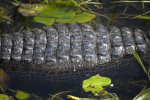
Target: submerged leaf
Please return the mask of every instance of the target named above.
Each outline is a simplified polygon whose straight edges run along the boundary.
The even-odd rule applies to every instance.
[[[93,76],[90,78],[86,80],[84,80],[82,85],[83,89],[87,92],[92,91],[93,94],[103,92],[103,86],[106,86],[111,84],[111,79],[106,77],[102,77],[97,74],[98,75]],[[106,94],[106,93],[107,92],[103,93]]]
[[[147,89],[143,91],[134,98],[133,100],[150,100],[150,88]]]
[[[26,99],[30,98],[29,97],[29,94],[21,91],[18,91],[15,96],[16,98],[21,100]]]

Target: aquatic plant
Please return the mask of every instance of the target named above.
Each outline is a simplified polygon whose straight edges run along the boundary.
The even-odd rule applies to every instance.
[[[85,92],[93,92],[91,93],[95,96],[98,96],[99,98],[99,100],[115,100],[119,100],[119,99],[116,94],[107,92],[104,88],[104,87],[112,85],[111,84],[111,79],[107,77],[98,76],[100,75],[98,74],[94,76],[93,76],[88,79],[84,80],[82,84],[82,88],[83,88]],[[67,96],[67,97],[74,100],[98,100],[97,98],[83,98],[77,97],[70,95]]]
[[[32,16],[36,16],[34,17],[33,17],[33,21],[45,24],[46,25],[52,25],[54,22],[59,23],[82,23],[87,22],[94,18],[96,16],[93,14],[91,14],[87,12],[80,12],[78,8],[71,2],[67,1],[58,1],[60,2],[56,2],[51,4],[46,5],[44,4],[45,5],[39,4],[21,4],[18,10],[22,15],[27,17]]]

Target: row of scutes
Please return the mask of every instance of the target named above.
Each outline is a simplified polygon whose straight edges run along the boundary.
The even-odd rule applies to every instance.
[[[112,60],[116,60],[128,54],[132,54],[132,50],[137,50],[145,53],[147,50],[147,42],[148,40],[146,36],[143,36],[143,31],[139,29],[135,29],[134,33],[130,28],[124,27],[120,29],[116,27],[111,27],[108,31],[102,24],[96,25],[96,29],[94,31],[94,28],[89,25],[84,23],[85,24],[80,25],[74,24],[69,24],[68,26],[63,24],[59,24],[55,26],[45,26],[41,29],[37,28],[33,29],[30,31],[24,30],[21,32],[16,32],[12,34],[2,34],[0,38],[0,58],[3,63],[9,63],[9,62],[13,63],[17,65],[18,64],[24,66],[28,63],[29,64],[31,64],[30,68],[40,67],[36,65],[40,65],[41,69],[56,70],[60,70],[70,68],[74,69],[78,68],[89,67],[97,66],[99,64],[103,64],[111,61]],[[147,40],[145,42],[145,37]]]

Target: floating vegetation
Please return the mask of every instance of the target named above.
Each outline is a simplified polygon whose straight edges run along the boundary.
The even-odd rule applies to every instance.
[[[110,86],[111,84],[111,79],[107,77],[98,76],[100,75],[98,74],[94,76],[93,76],[88,79],[84,80],[82,84],[82,88],[83,88],[85,92],[92,92],[93,95],[100,98],[101,99],[93,98],[82,98],[70,95],[66,96],[69,98],[75,100],[119,100],[119,99],[116,94],[107,92],[104,88],[106,86]]]
[[[138,18],[139,14],[144,13],[143,16],[139,17],[139,19],[149,19],[149,14],[145,15],[149,10],[148,5],[149,1],[144,0],[138,1],[125,0],[113,1],[107,2],[109,1],[102,1],[82,0],[35,0],[36,1],[28,0],[24,1],[20,0],[9,0],[5,2],[7,2],[11,3],[12,9],[18,9],[19,13],[21,13],[23,17],[19,16],[18,12],[15,11],[14,15],[9,17],[10,16],[5,16],[9,22],[11,21],[10,26],[14,28],[14,30],[16,29],[20,31],[24,29],[30,29],[35,26],[36,22],[41,23],[47,25],[51,25],[55,23],[79,23],[88,22],[91,24],[95,24],[101,22],[108,26],[112,24],[112,22],[116,24],[120,24],[120,19],[133,19]],[[68,17],[68,16],[64,18],[63,16],[67,16],[65,15],[70,14],[74,12],[74,14]],[[122,11],[118,13],[118,7],[121,7]],[[130,9],[131,7],[133,11],[133,15],[132,13],[128,13]],[[109,7],[105,7],[105,5],[110,5]],[[70,11],[75,8],[76,11]],[[128,22],[129,21],[125,21],[124,24]],[[20,24],[20,29],[17,29],[19,26]],[[112,12],[114,8],[115,9],[114,12]],[[56,14],[52,13],[56,11]],[[15,6],[13,5],[17,6],[19,7],[13,7]],[[129,25],[132,26],[132,23]],[[138,14],[134,14],[137,12]],[[12,21],[14,22],[12,25]],[[12,30],[12,28],[9,29]],[[120,3],[122,4],[117,4]],[[65,11],[66,8],[66,13]]]
[[[83,81],[82,88],[87,92],[91,91],[93,94],[98,95],[96,94],[103,95],[107,94],[106,90],[105,92],[103,86],[107,86],[111,84],[111,79],[109,78],[100,76],[97,74],[98,75],[93,76],[88,79]]]
[[[91,14],[87,12],[80,12],[78,8],[78,7],[75,6],[74,3],[67,1],[61,1],[57,2],[54,2],[56,3],[46,5],[38,4],[21,4],[18,10],[22,15],[27,17],[32,16],[36,16],[32,19],[36,22],[42,23],[46,25],[51,25],[55,22],[60,23],[82,23],[87,22],[93,19],[94,17],[95,19],[95,15],[93,14]]]

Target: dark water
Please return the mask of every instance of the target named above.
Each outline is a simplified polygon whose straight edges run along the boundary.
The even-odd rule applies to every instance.
[[[92,25],[101,23],[107,27],[113,26],[114,25],[118,27],[121,27],[126,26],[132,28],[140,28],[146,31],[149,30],[150,22],[150,20],[141,19],[135,18],[137,19],[130,19],[140,14],[143,14],[144,12],[142,5],[142,3],[123,3],[115,4],[109,2],[111,1],[107,0],[102,0],[103,5],[100,6],[103,7],[99,9],[94,6],[90,6],[91,9],[97,13],[99,13],[95,19],[91,22]],[[65,85],[60,83],[56,85],[56,83],[50,83],[47,81],[40,81],[42,82],[36,81],[32,82],[32,84],[28,84],[31,82],[27,81],[12,81],[11,86],[12,89],[25,91],[29,93],[35,94],[45,99],[49,97],[48,93],[54,95],[52,94],[58,93],[64,91],[71,91],[71,92],[63,94],[60,96],[65,100],[67,100],[66,95],[69,94],[81,97],[91,97],[90,93],[87,94],[82,90],[81,83],[77,82],[70,82],[70,84]],[[0,24],[1,33],[11,33],[15,32],[20,31],[23,29],[26,29],[26,27],[31,28],[39,27],[39,28],[43,26],[43,24],[36,23],[30,20],[33,18],[28,17],[30,18],[22,17],[17,10],[19,8],[10,3],[14,0],[1,0],[0,2],[0,6],[4,8],[6,10],[4,13],[4,18],[3,16],[4,21]],[[121,100],[130,100],[143,89],[147,82],[144,77],[144,79],[137,80],[139,79],[134,79],[134,81],[129,79],[114,80],[112,83],[115,84],[114,88],[107,88],[109,92],[114,92],[119,95],[120,99]],[[19,2],[28,3],[35,3],[38,1],[34,0],[22,0]],[[150,4],[145,4],[145,12],[149,11]],[[56,100],[58,99],[53,99]]]

